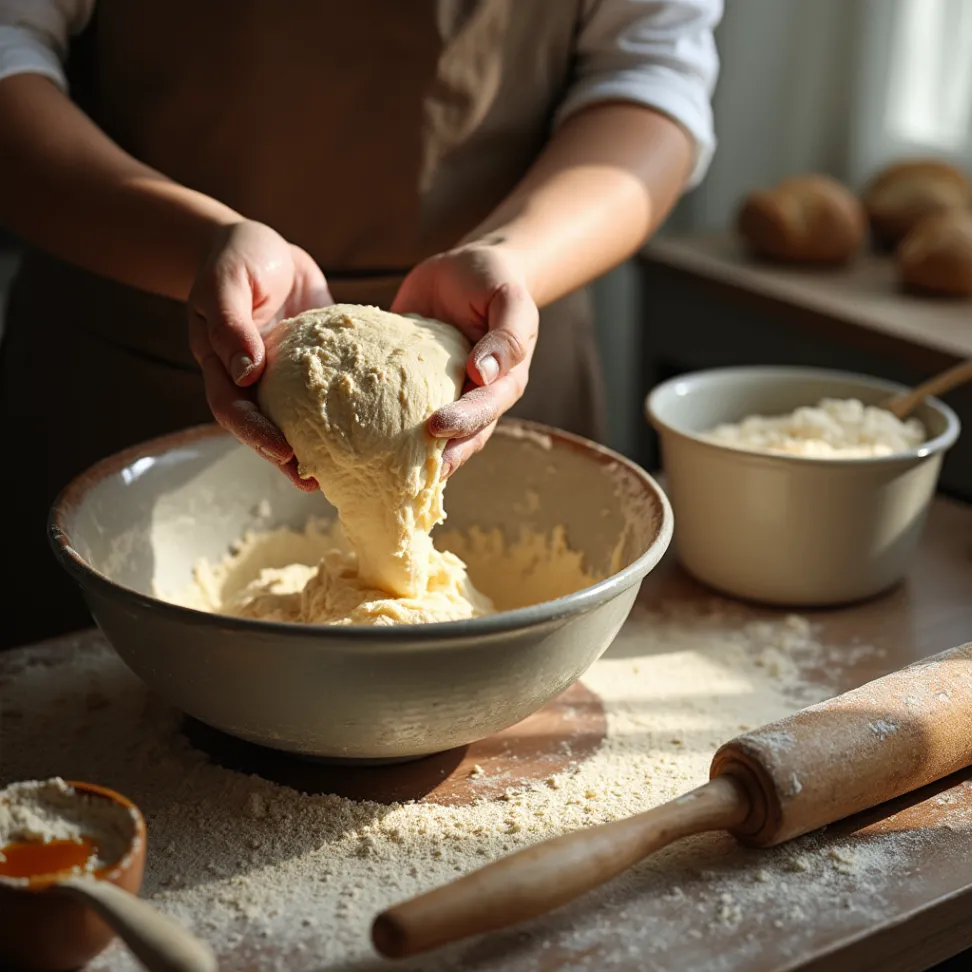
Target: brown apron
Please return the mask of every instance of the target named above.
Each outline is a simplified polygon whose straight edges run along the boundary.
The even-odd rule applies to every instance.
[[[275,0],[98,0],[92,22],[72,50],[69,70],[75,99],[128,152],[184,184],[218,198],[249,218],[265,222],[310,253],[326,273],[335,300],[389,305],[404,274],[421,259],[456,244],[510,192],[541,149],[569,78],[582,0]],[[142,439],[211,419],[188,347],[184,306],[106,280],[32,252],[13,288],[0,355],[0,414],[12,436],[1,485],[17,523],[4,548],[4,575],[19,577],[4,601],[0,646],[85,624],[88,616],[46,549],[43,523],[56,491],[91,462]],[[580,291],[544,309],[530,383],[514,413],[599,438],[605,422],[589,295]]]

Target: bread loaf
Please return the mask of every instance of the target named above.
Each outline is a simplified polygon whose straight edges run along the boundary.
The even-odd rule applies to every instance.
[[[805,175],[785,179],[772,189],[751,192],[744,200],[737,215],[737,229],[754,253],[773,260],[802,263],[831,264],[845,262],[859,250],[865,234],[866,218],[858,199],[841,183],[829,177],[818,175]]]
[[[863,199],[873,233],[878,241],[889,246],[895,246],[924,218],[934,213],[957,208],[966,208],[972,205],[972,185],[964,174],[952,165],[936,160],[914,160],[894,164],[879,173],[864,190]]]
[[[972,296],[972,213],[968,210],[954,209],[931,214],[916,225],[900,244],[896,256],[901,281],[907,287],[928,293],[952,296]]]

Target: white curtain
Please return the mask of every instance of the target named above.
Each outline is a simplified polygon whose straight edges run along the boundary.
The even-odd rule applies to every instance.
[[[720,144],[707,180],[680,207],[668,229],[724,227],[744,191],[798,172],[821,171],[843,178],[857,188],[882,164],[908,155],[934,155],[972,168],[972,0],[728,0],[718,39],[723,66],[714,106]]]
[[[726,0],[725,16],[716,36],[723,65],[713,107],[720,142],[707,178],[698,189],[682,201],[662,232],[724,229],[745,191],[803,171],[833,174],[858,189],[876,169],[897,158],[926,154],[950,160],[972,172],[972,0]],[[624,451],[633,448],[642,414],[638,399],[637,362],[631,352],[640,324],[635,271],[626,266],[601,282],[598,289],[599,331],[608,379],[612,442]]]

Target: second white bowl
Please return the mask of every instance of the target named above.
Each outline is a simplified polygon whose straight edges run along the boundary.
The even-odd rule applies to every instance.
[[[750,415],[782,415],[825,398],[855,399],[874,405],[905,388],[879,379],[837,371],[782,367],[719,368],[678,377],[655,388],[646,401],[647,417],[659,433],[668,492],[676,517],[675,548],[685,568],[698,579],[723,592],[749,600],[792,606],[823,606],[856,601],[876,594],[901,580],[910,568],[936,487],[943,456],[957,439],[961,425],[953,411],[937,399],[928,399],[913,414],[924,423],[929,439],[916,449],[886,457],[833,460],[747,452],[707,441],[703,435],[720,423],[737,422]]]

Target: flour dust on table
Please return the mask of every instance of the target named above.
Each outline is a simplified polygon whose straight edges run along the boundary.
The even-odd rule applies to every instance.
[[[390,968],[369,948],[369,925],[377,911],[538,840],[648,809],[706,781],[712,752],[725,740],[829,694],[806,674],[850,663],[845,649],[820,643],[807,619],[735,623],[731,606],[716,601],[710,610],[636,611],[607,655],[583,680],[603,700],[608,724],[607,740],[591,757],[540,783],[513,785],[498,799],[486,796],[465,807],[413,801],[388,805],[311,795],[214,765],[183,736],[181,714],[147,693],[97,634],[81,636],[70,646],[42,646],[27,650],[2,682],[3,747],[2,780],[71,775],[115,788],[134,799],[147,817],[149,848],[144,894],[213,945],[224,969],[365,970]],[[907,832],[865,839],[808,837],[770,852],[744,851],[726,836],[700,837],[674,846],[571,906],[521,929],[461,944],[395,968],[431,970],[494,968],[518,972],[544,967],[563,969],[686,969],[685,958],[697,943],[698,966],[713,972],[730,967],[729,952],[759,954],[759,934],[735,935],[743,915],[759,915],[759,929],[785,928],[793,955],[820,921],[851,934],[888,905],[890,888],[914,872],[920,838]],[[93,972],[134,969],[127,952],[115,946],[92,964]],[[692,902],[661,920],[634,903],[661,900]],[[678,946],[678,963],[667,965],[666,952]]]

